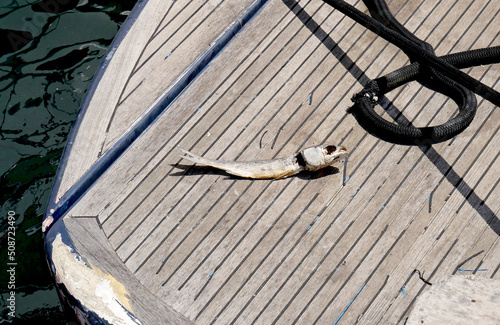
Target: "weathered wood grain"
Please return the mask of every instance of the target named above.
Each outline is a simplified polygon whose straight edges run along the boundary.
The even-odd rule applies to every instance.
[[[473,272],[478,276],[498,278],[500,266],[499,222],[500,198],[498,175],[499,111],[493,105],[479,97],[477,116],[469,128],[452,140],[429,147],[411,147],[389,144],[366,133],[347,112],[351,96],[362,88],[362,83],[409,63],[407,57],[396,48],[319,1],[271,1],[131,147],[123,154],[71,210],[69,216],[98,216],[105,237],[128,272],[155,296],[189,319],[200,324],[299,324],[328,323],[403,324],[417,297],[429,287],[414,272],[417,268],[429,282],[442,280],[460,268],[488,270]],[[494,1],[477,0],[438,2],[393,0],[389,4],[399,21],[419,37],[433,45],[439,55],[500,44],[497,27],[500,21],[500,4]],[[238,179],[207,168],[194,167],[179,159],[177,146],[213,159],[246,160],[284,157],[304,147],[323,143],[342,144],[350,150],[349,161],[338,170],[305,174],[278,181]],[[123,94],[130,93],[124,103],[142,102],[169,70],[160,57],[170,53],[162,38],[180,45],[165,62],[178,62],[180,68],[200,53],[196,47],[190,55],[174,56],[188,51],[191,39],[179,40],[167,32],[177,26],[193,30],[193,39],[203,38],[203,29],[181,25],[180,19],[199,4],[193,1],[182,11],[177,0],[171,8],[172,18],[159,23],[153,42],[146,47]],[[377,108],[386,119],[423,126],[440,124],[456,114],[456,103],[414,82],[387,94],[387,111]],[[498,65],[463,70],[498,90],[500,73]],[[245,6],[227,3],[219,14],[229,17]],[[148,91],[132,90],[141,83],[141,70],[148,75]],[[204,7],[193,16],[208,17],[209,7]],[[122,115],[116,122],[124,126],[129,115]],[[351,1],[360,10],[367,11],[361,2]],[[202,18],[185,19],[196,25]]]

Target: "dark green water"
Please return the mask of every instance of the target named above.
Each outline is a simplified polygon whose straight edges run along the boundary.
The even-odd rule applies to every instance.
[[[0,311],[2,320],[14,320],[14,322],[64,324],[71,321],[64,316],[44,255],[41,224],[55,174],[65,143],[81,102],[93,76],[105,54],[108,47],[136,0],[0,0],[0,187]],[[15,319],[9,316],[7,306],[10,295],[9,284],[13,285],[14,278],[16,296]],[[8,249],[15,252],[16,266],[13,279],[8,272]],[[15,227],[15,242],[8,242],[9,213],[14,215],[9,225]]]

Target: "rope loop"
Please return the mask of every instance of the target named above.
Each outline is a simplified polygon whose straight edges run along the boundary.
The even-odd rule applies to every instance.
[[[410,58],[411,64],[367,83],[362,91],[354,95],[352,99],[354,103],[348,110],[366,131],[386,141],[398,144],[409,145],[430,145],[448,140],[464,131],[473,120],[477,109],[476,93],[497,106],[500,106],[500,93],[488,86],[462,72],[458,69],[480,65],[500,63],[500,46],[456,53],[440,57],[436,56],[433,47],[429,44],[419,39],[395,19],[384,0],[363,0],[372,17],[368,16],[342,0],[322,0],[398,47]],[[458,114],[442,125],[427,127],[416,127],[412,125],[404,125],[392,123],[379,116],[374,109],[380,98],[390,91],[414,80],[427,87],[451,98],[458,106]]]

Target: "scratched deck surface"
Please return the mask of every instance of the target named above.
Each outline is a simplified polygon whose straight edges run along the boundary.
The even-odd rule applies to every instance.
[[[272,0],[264,8],[141,137],[125,152],[67,214],[69,231],[84,217],[95,217],[105,236],[96,236],[117,253],[109,262],[143,284],[142,298],[153,295],[195,323],[204,324],[333,324],[369,323],[391,324],[404,323],[417,297],[430,287],[413,271],[419,269],[427,281],[435,282],[451,274],[468,274],[499,279],[500,257],[500,194],[499,181],[500,111],[481,97],[475,121],[464,133],[449,141],[426,148],[392,145],[367,134],[346,111],[352,96],[368,78],[372,79],[409,63],[404,53],[318,0]],[[434,46],[438,55],[499,44],[500,3],[494,0],[414,1],[392,0],[389,5],[394,15],[411,31]],[[234,160],[268,159],[287,156],[303,147],[325,143],[342,144],[351,151],[346,166],[281,180],[250,180],[234,178],[215,170],[194,166],[178,157],[178,146],[211,158]],[[454,102],[413,82],[388,94],[388,118],[396,115],[400,123],[411,121],[416,125],[440,124],[457,112]],[[150,52],[162,51],[168,54],[175,45],[152,49],[148,44],[133,69],[144,69],[146,75],[166,75],[169,68],[182,70],[184,55],[169,58],[160,64],[154,60],[146,60]],[[120,91],[119,103],[154,102],[154,83],[139,91],[140,77],[129,78]],[[171,12],[150,30],[174,23],[179,12],[202,1],[165,1],[160,10]],[[500,66],[483,66],[464,71],[499,90]],[[205,44],[189,43],[196,50],[183,52],[196,57],[211,40],[204,38]],[[223,0],[237,15],[251,1],[237,1],[240,7]],[[109,136],[111,140],[130,125],[115,119],[117,133]],[[159,45],[169,41],[169,33],[156,32]],[[85,245],[84,232],[72,231],[79,245]],[[361,10],[367,11],[361,1],[348,1]]]
[[[105,59],[109,72],[104,75],[91,99],[88,109],[79,129],[88,131],[79,132],[74,141],[69,160],[59,192],[60,197],[130,128],[171,85],[183,72],[251,3],[251,0],[233,1],[222,0],[206,1],[180,1],[150,0],[119,47],[110,49],[109,54]]]

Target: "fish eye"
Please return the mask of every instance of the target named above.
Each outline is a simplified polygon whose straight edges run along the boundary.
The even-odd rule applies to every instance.
[[[337,148],[335,147],[337,146],[329,145],[324,149],[326,149],[328,154],[331,154],[336,151]]]

